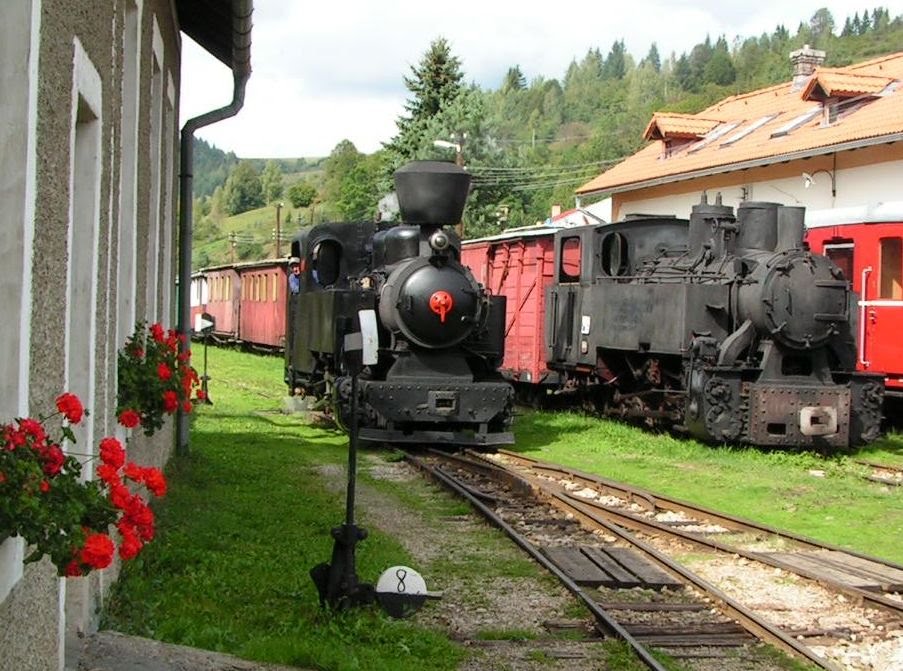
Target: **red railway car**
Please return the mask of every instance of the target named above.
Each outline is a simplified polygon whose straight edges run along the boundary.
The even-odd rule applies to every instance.
[[[208,290],[206,310],[213,318],[215,323],[212,333],[214,339],[226,342],[234,340],[237,334],[239,321],[239,306],[240,284],[239,275],[234,264],[207,268],[203,271],[206,277],[206,282]]]
[[[545,358],[544,318],[546,289],[553,281],[555,226],[539,225],[510,230],[495,236],[465,241],[462,245],[461,261],[491,294],[507,296],[507,312],[505,330],[505,352],[500,371],[529,400],[535,400],[545,394],[547,385],[558,385],[558,375],[547,368]]]
[[[285,342],[287,295],[287,268],[285,260],[265,260],[209,267],[193,274],[191,289],[191,315],[193,327],[197,315],[206,313],[213,317],[215,324],[211,336],[221,343],[233,343],[268,349],[283,349]]]
[[[828,256],[841,268],[859,296],[858,311],[858,370],[885,373],[886,396],[903,398],[903,346],[899,337],[903,330],[903,201],[866,206],[806,212],[807,240],[812,250]]]
[[[253,263],[243,264],[236,267],[240,281],[238,336],[240,342],[269,349],[281,349],[285,346],[287,294],[287,268],[285,262],[275,261],[262,261]]]

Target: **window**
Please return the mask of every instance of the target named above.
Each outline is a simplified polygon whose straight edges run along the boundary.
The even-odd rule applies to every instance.
[[[885,238],[880,240],[880,264],[879,287],[879,298],[884,299],[899,300],[903,299],[903,238]]]
[[[570,237],[562,240],[561,249],[559,282],[576,282],[580,280],[581,266],[581,245],[580,238],[576,237]]]
[[[784,136],[818,116],[821,110],[821,107],[816,107],[792,119],[770,135],[770,138],[774,138]]]
[[[831,243],[825,244],[824,250],[824,254],[842,270],[844,278],[851,281],[853,277],[853,258],[854,246],[852,242],[841,242],[837,243]]]
[[[342,249],[340,243],[334,240],[325,240],[316,244],[312,252],[312,273],[314,278],[321,286],[326,287],[335,284],[340,275],[340,266]]]
[[[726,139],[720,146],[722,147],[729,146],[750,134],[775,118],[776,118],[777,114],[772,114],[761,117],[752,123]]]

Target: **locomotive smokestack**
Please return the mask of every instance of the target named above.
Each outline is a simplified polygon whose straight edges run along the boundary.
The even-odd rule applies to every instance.
[[[417,225],[454,225],[460,223],[468,194],[472,176],[462,168],[452,163],[436,161],[415,161],[405,165],[395,172],[394,177],[400,212],[402,219],[406,224]]]

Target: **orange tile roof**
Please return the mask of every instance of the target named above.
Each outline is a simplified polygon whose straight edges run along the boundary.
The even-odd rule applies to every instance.
[[[655,113],[644,131],[643,137],[647,140],[657,140],[665,138],[702,138],[722,121],[713,119],[705,119],[695,115],[672,113]]]
[[[802,92],[802,98],[806,100],[823,100],[828,97],[849,97],[866,94],[878,94],[894,81],[893,77],[855,73],[842,69],[818,69]]]
[[[727,98],[691,117],[706,123],[721,120],[697,142],[689,142],[667,153],[663,151],[664,140],[658,139],[576,190],[577,194],[622,192],[651,185],[688,179],[698,175],[720,173],[888,141],[903,141],[903,51],[839,69],[817,70],[803,90],[794,89],[791,82]],[[837,108],[838,113],[830,125],[823,125],[822,103],[810,98],[815,86],[826,87],[838,97],[866,95],[862,100],[852,99]],[[691,127],[683,115],[657,113],[647,127],[644,136],[660,138],[663,128]],[[849,93],[842,95],[837,92],[847,89]]]

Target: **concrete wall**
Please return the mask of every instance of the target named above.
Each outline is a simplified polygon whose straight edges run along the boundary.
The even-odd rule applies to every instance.
[[[743,200],[771,201],[786,205],[800,205],[813,209],[824,209],[898,200],[903,172],[903,143],[894,143],[878,147],[838,153],[836,159],[833,155],[778,164],[766,167],[679,182],[613,195],[613,217],[616,221],[631,213],[666,214],[688,217],[692,206],[698,203],[703,192],[707,192],[711,203],[717,193],[721,193],[724,204],[735,207]],[[813,182],[807,189],[802,173],[813,175]],[[832,196],[830,172],[834,174],[836,195]]]
[[[76,391],[92,414],[77,434],[77,452],[93,454],[100,438],[120,431],[116,426],[116,355],[137,319],[152,317],[173,326],[178,143],[179,35],[170,0],[5,0],[0,13],[0,84],[5,92],[0,103],[0,136],[5,154],[0,172],[0,193],[6,206],[0,214],[0,261],[7,270],[0,282],[1,337],[5,355],[0,368],[5,384],[0,399],[0,419],[48,413],[60,392]],[[105,594],[119,566],[78,579],[59,579],[49,561],[23,566],[22,540],[13,538],[0,545],[0,667],[14,669],[60,669],[73,657],[81,634],[95,629]],[[173,449],[172,423],[151,439],[136,437],[129,441],[129,457],[142,464],[162,466]],[[147,300],[149,283],[155,287],[153,306]],[[159,92],[160,104],[144,104]],[[91,475],[93,461],[83,469]]]

